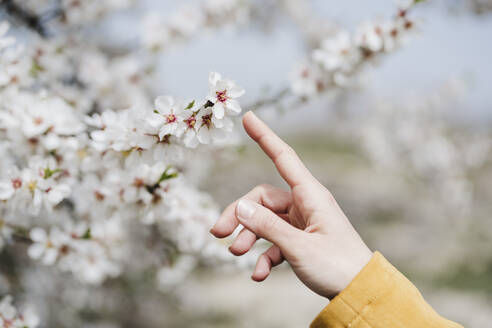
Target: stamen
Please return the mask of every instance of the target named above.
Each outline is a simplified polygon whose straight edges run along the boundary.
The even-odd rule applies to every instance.
[[[216,93],[217,99],[218,101],[223,103],[227,101],[228,97],[227,96],[227,90],[222,90],[224,91],[217,91]]]
[[[193,129],[196,123],[196,118],[193,114],[193,116],[191,116],[187,119],[184,120],[184,121],[187,125],[189,129]]]
[[[166,116],[167,123],[172,123],[176,122],[177,119],[175,115],[174,114],[170,114]]]

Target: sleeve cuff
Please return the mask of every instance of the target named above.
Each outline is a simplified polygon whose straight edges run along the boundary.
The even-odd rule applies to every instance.
[[[411,328],[416,327],[432,327],[439,328],[448,327],[457,328],[462,326],[442,318],[427,304],[418,290],[410,281],[386,260],[379,252],[375,252],[372,258],[347,287],[329,303],[311,324],[310,328],[347,327],[356,328],[401,327]]]

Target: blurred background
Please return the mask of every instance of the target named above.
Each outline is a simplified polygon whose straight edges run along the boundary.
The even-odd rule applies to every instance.
[[[299,80],[296,69],[312,58],[314,50],[326,48],[324,41],[344,30],[355,36],[364,24],[392,24],[408,2],[369,1],[239,1],[241,10],[235,11],[235,1],[173,1],[141,0],[108,9],[87,24],[81,14],[74,25],[66,27],[55,18],[47,24],[47,34],[76,33],[112,58],[130,53],[140,62],[152,67],[152,78],[146,81],[144,96],[137,92],[122,103],[122,107],[149,95],[170,94],[183,97],[204,94],[207,72],[217,71],[232,78],[247,91],[241,102],[243,110],[254,110],[295,149],[312,172],[333,194],[369,247],[382,253],[420,289],[428,302],[441,314],[468,327],[487,327],[492,321],[492,164],[491,160],[492,96],[492,1],[482,0],[426,1],[410,6],[405,20],[413,23],[395,49],[371,50],[373,55],[363,59],[349,73],[350,83],[337,83],[309,93],[298,92],[294,86]],[[284,263],[262,284],[250,280],[251,266],[221,270],[202,265],[169,292],[160,292],[147,285],[126,309],[132,311],[131,320],[118,320],[112,315],[87,316],[85,327],[306,327],[328,302],[302,285]],[[228,147],[216,158],[200,183],[200,189],[210,193],[222,209],[258,184],[267,183],[286,188],[269,159],[238,129],[237,144]],[[35,1],[4,1],[0,4],[3,16],[14,24],[12,34],[28,44],[40,36],[9,10],[9,4],[16,3],[33,13],[46,9]],[[219,12],[228,8],[235,14],[220,16],[210,26],[193,28],[193,21],[183,18],[205,2]],[[176,13],[180,14],[179,27],[191,32],[170,45],[160,38],[166,25],[178,21]],[[97,302],[111,302],[108,293]]]

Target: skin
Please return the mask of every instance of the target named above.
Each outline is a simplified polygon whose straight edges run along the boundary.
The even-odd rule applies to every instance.
[[[227,207],[211,230],[212,234],[218,238],[223,238],[232,234],[239,224],[244,227],[229,248],[232,254],[239,256],[248,252],[260,237],[274,244],[258,258],[252,277],[257,282],[263,281],[270,275],[272,268],[286,260],[300,280],[309,288],[320,295],[331,299],[344,289],[370,260],[372,253],[359,236],[329,191],[315,179],[290,146],[283,141],[263,122],[250,111],[243,116],[243,126],[248,134],[272,160],[280,174],[290,187],[290,190],[284,190],[268,185],[260,185]]]

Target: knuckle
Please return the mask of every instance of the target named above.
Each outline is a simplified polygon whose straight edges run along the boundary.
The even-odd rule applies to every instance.
[[[296,156],[296,152],[294,150],[290,145],[286,144],[285,145],[282,149],[279,154],[279,157],[283,156],[285,157],[289,157]]]
[[[252,189],[251,194],[261,194],[263,192],[263,188],[262,185],[258,185],[256,186]]]
[[[297,156],[296,152],[295,151],[290,145],[286,144],[286,148],[285,150],[286,154],[293,156]]]
[[[266,191],[270,188],[270,185],[263,183],[264,184],[257,185],[254,189],[258,192],[262,193]]]

